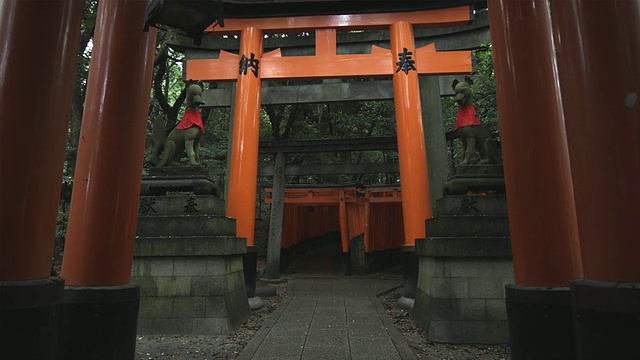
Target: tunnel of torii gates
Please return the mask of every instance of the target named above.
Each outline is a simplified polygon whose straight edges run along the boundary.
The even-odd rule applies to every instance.
[[[411,251],[416,239],[425,237],[425,220],[431,217],[431,206],[418,79],[418,74],[458,74],[472,72],[471,51],[436,52],[434,44],[415,49],[413,27],[442,27],[468,25],[472,20],[472,6],[445,9],[368,15],[364,14],[346,19],[341,16],[314,16],[293,18],[227,19],[224,28],[209,27],[206,33],[210,36],[240,34],[240,54],[221,51],[218,59],[195,59],[186,61],[186,78],[207,81],[237,81],[229,178],[226,216],[236,219],[238,237],[246,238],[248,247],[254,246],[255,211],[256,193],[245,190],[257,188],[259,129],[261,96],[261,80],[360,77],[393,77],[401,187],[403,192],[413,194],[402,202],[404,218],[404,248]],[[337,55],[336,31],[343,31],[388,28],[390,32],[391,50],[373,46],[370,54]],[[282,56],[279,49],[263,54],[263,41],[265,33],[294,33],[315,29],[315,56]]]
[[[397,249],[404,245],[404,237],[401,188],[397,186],[364,187],[360,186],[347,186],[341,187],[337,185],[330,187],[319,185],[318,187],[290,188],[283,189],[283,222],[281,230],[281,249],[289,249],[307,239],[317,238],[330,233],[339,232],[342,252],[347,256],[350,250],[350,240],[361,235],[365,253]],[[265,188],[267,195],[265,203],[273,203],[274,199],[274,188]]]
[[[488,0],[515,278],[512,294],[522,299],[531,299],[528,312],[510,320],[511,337],[526,335],[525,348],[512,348],[512,358],[527,359],[527,350],[554,349],[558,343],[575,337],[576,356],[581,359],[637,358],[640,311],[640,237],[637,225],[640,214],[640,66],[640,1],[540,0]],[[62,277],[50,277],[59,196],[83,3],[75,0],[28,1],[4,0],[0,4],[0,187],[0,358],[53,358],[60,349],[67,359],[82,358],[87,345],[100,345],[112,352],[102,358],[133,358],[133,353],[121,355],[120,343],[134,344],[138,294],[130,280],[156,31],[142,32],[146,2],[125,0],[101,1],[99,5],[63,265]],[[374,49],[371,54],[345,58],[335,55],[334,26],[321,26],[332,17],[290,17],[291,24],[318,30],[316,58],[289,59],[261,51],[262,35],[285,23],[258,19],[235,31],[241,32],[241,54],[187,64],[188,77],[204,80],[220,79],[214,68],[238,83],[231,175],[235,182],[229,190],[229,214],[242,222],[252,210],[242,204],[253,203],[253,191],[242,193],[242,180],[252,186],[255,180],[260,79],[284,77],[345,77],[357,70],[359,76],[392,76],[395,88],[401,173],[411,175],[402,179],[403,205],[406,245],[423,236],[423,220],[429,217],[428,192],[416,89],[418,73],[469,72],[469,60],[459,53],[444,54],[412,46],[411,27],[422,22],[469,22],[469,8],[402,17],[376,26],[391,29],[391,50]],[[112,315],[93,319],[85,310],[96,298],[114,300],[104,309]],[[362,20],[367,16],[344,16],[338,26]],[[233,19],[227,19],[225,26],[233,29]],[[251,226],[244,224],[237,231],[247,231]]]

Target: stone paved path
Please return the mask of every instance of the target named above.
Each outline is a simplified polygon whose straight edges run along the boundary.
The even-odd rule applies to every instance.
[[[335,359],[372,360],[416,359],[403,336],[393,324],[376,297],[377,294],[401,285],[401,281],[377,279],[361,277],[329,276],[325,277],[300,277],[289,280],[287,296],[267,320],[241,353],[238,359],[276,359],[280,360],[295,359],[311,360],[312,359],[331,360]]]

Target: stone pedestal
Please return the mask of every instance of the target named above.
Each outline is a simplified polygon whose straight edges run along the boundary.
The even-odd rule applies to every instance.
[[[224,217],[224,201],[213,195],[195,195],[192,183],[191,193],[176,195],[141,196],[131,282],[140,284],[140,308],[138,326],[138,334],[194,334],[225,335],[239,327],[250,315],[243,269],[243,256],[247,253],[246,239],[235,237],[235,220]],[[157,176],[150,185],[151,193],[160,193],[168,191],[186,191],[180,188],[189,180],[182,179],[172,183],[171,174],[163,178]],[[211,183],[200,188],[216,188]]]
[[[481,177],[464,176],[454,180],[454,186],[448,183],[449,194],[436,201],[437,217],[426,221],[426,238],[416,240],[416,253],[419,258],[419,271],[414,316],[419,325],[426,330],[427,339],[435,342],[454,343],[496,344],[509,342],[505,300],[505,286],[514,282],[506,202],[505,195],[451,195],[451,192],[500,193],[505,189],[499,187],[500,180],[493,175],[484,187]],[[482,167],[464,166],[462,172],[482,174]],[[495,171],[499,166],[490,166],[487,172]]]
[[[460,165],[455,168],[450,179],[446,183],[443,189],[443,195],[464,195],[470,192],[477,193],[506,194],[505,187],[503,167],[501,164],[489,164],[485,165]]]
[[[161,167],[151,168],[148,176],[143,176],[141,184],[141,196],[156,195],[164,195],[168,192],[191,192],[197,195],[211,195],[220,196],[219,188],[208,176],[207,170],[200,166],[171,166],[167,167]]]

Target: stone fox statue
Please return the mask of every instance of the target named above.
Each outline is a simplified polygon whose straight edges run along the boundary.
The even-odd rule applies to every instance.
[[[459,106],[455,127],[458,136],[462,143],[463,159],[461,162],[462,166],[468,164],[473,154],[474,149],[478,151],[481,164],[492,164],[499,163],[499,157],[489,130],[481,123],[472,104],[472,94],[470,86],[473,84],[472,79],[466,76],[464,81],[454,80],[452,86],[455,93],[455,99]]]
[[[190,165],[194,166],[199,165],[199,154],[198,147],[200,139],[205,132],[199,108],[204,103],[202,99],[202,87],[196,83],[187,84],[187,103],[185,112],[181,121],[171,132],[168,136],[165,135],[164,126],[164,118],[161,114],[154,119],[153,132],[155,141],[152,162],[153,165],[158,167],[167,166],[177,166],[185,151],[189,159]]]

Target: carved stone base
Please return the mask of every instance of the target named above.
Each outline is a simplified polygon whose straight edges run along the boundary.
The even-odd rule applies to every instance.
[[[447,195],[436,203],[437,216],[426,221],[427,238],[416,240],[416,253],[419,259],[419,266],[415,305],[413,315],[420,326],[425,329],[427,339],[435,342],[452,343],[485,344],[507,343],[509,339],[505,301],[504,286],[513,282],[513,271],[506,204],[506,197],[497,195],[479,196]]]
[[[505,194],[504,174],[502,165],[488,164],[478,164],[476,165],[462,165],[458,166],[454,169],[452,178],[448,180],[443,189],[443,195],[463,195],[469,192],[478,193],[489,192],[493,194]]]
[[[219,196],[220,192],[218,187],[208,176],[207,170],[200,166],[175,166],[171,167],[161,167],[151,168],[149,172],[150,176],[143,176],[141,184],[141,196],[152,195],[158,196],[165,195],[169,192],[192,192],[197,195],[212,195]]]

